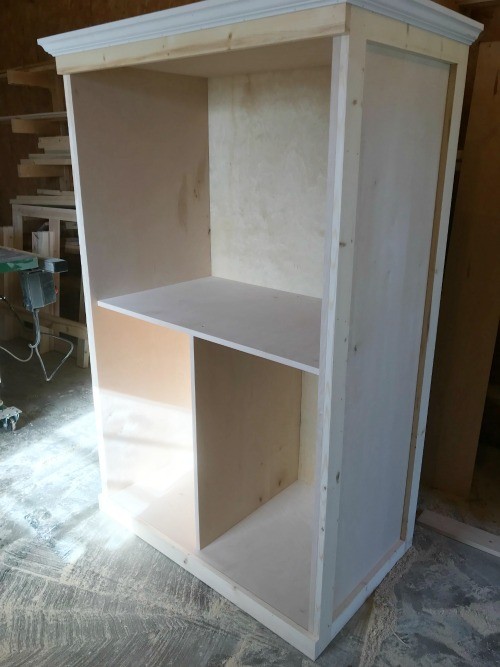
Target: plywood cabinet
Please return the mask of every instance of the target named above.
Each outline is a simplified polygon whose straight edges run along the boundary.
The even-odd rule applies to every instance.
[[[316,658],[411,544],[421,460],[455,156],[468,47],[481,26],[432,3],[417,0],[340,3],[333,0],[209,1],[40,41],[65,77],[85,282],[102,476],[101,508],[308,655]]]

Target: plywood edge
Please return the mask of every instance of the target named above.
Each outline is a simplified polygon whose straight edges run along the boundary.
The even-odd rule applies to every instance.
[[[251,346],[239,343],[231,339],[205,333],[189,327],[171,323],[161,319],[124,308],[112,303],[107,300],[98,300],[97,305],[102,308],[160,326],[191,335],[198,339],[210,342],[280,364],[305,372],[315,375],[319,375],[319,368],[298,360],[270,352]]]
[[[439,533],[447,537],[500,558],[500,536],[495,535],[486,531],[466,524],[449,517],[445,516],[429,510],[424,510],[418,519],[418,523]]]
[[[214,27],[178,34],[167,34],[163,36],[111,45],[105,45],[76,53],[67,53],[58,55],[56,61],[59,74],[66,74],[128,66],[219,53],[227,53],[274,44],[292,43],[302,40],[342,34],[346,32],[346,4],[337,4],[332,6],[293,12]]]

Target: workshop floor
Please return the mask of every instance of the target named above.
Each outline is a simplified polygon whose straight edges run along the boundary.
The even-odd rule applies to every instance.
[[[308,667],[315,664],[154,550],[98,512],[99,480],[89,372],[68,364],[51,384],[45,383],[35,362],[22,366],[0,353],[2,380],[0,395],[6,404],[20,407],[24,413],[16,433],[0,433],[0,665],[11,667],[251,667],[255,666]],[[491,666],[500,664],[500,560],[417,527],[414,547],[316,663],[323,667],[416,666]]]

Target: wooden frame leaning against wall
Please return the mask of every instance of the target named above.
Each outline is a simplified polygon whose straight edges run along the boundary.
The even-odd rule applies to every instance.
[[[198,4],[41,40],[65,79],[103,487],[101,507],[148,542],[313,659],[320,654],[412,543],[468,47],[482,26],[426,0],[287,1],[209,0]]]

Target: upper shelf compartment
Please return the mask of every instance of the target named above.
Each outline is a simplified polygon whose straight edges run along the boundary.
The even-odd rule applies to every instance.
[[[321,321],[321,299],[315,298],[214,277],[210,277],[98,301],[100,306],[150,322],[187,332],[198,337],[315,374],[319,373],[320,327]]]

